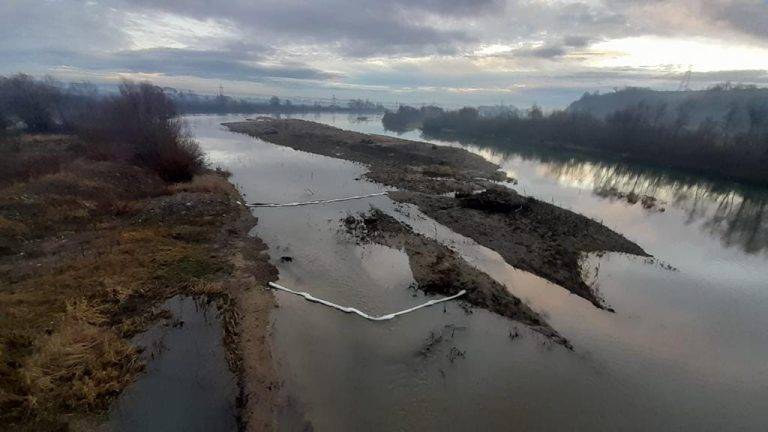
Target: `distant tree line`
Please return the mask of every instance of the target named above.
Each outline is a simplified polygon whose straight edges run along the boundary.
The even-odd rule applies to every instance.
[[[397,132],[404,132],[419,128],[427,118],[443,115],[445,111],[441,108],[436,106],[425,106],[418,108],[405,105],[400,105],[396,111],[387,110],[382,118],[382,122],[385,129]]]
[[[222,95],[213,96],[201,95],[191,92],[181,92],[171,88],[165,88],[166,92],[174,101],[180,113],[194,114],[213,113],[223,114],[230,113],[292,114],[297,113],[327,112],[368,113],[384,112],[384,107],[380,104],[361,99],[353,99],[342,105],[336,104],[326,105],[316,104],[297,104],[288,99],[284,99],[274,96],[265,101],[256,101]]]
[[[675,122],[678,109],[685,109],[687,118],[687,127],[696,127],[710,119],[728,119],[727,130],[732,131],[746,131],[749,127],[749,110],[768,101],[768,88],[762,88],[752,85],[736,85],[726,83],[716,85],[704,90],[692,91],[658,91],[646,88],[629,87],[602,94],[598,92],[592,93],[587,92],[578,100],[571,103],[567,110],[585,112],[602,119],[616,111],[642,103],[654,107],[663,106],[665,110],[661,115],[664,121]]]
[[[652,105],[640,103],[617,110],[600,119],[586,112],[575,110],[561,110],[546,114],[536,106],[521,114],[492,118],[481,118],[475,108],[465,108],[436,115],[423,120],[422,129],[427,136],[488,140],[503,148],[521,145],[564,150],[586,150],[627,160],[726,178],[768,186],[768,101],[756,101],[747,106],[745,124],[734,127],[732,115],[716,120],[709,118],[694,127],[690,125],[690,104],[679,104],[670,117],[666,104]]]
[[[0,134],[5,135],[28,133],[63,133],[76,134],[82,137],[86,147],[85,154],[92,159],[125,161],[154,170],[167,181],[186,181],[205,167],[204,156],[196,143],[186,132],[174,102],[161,88],[148,83],[121,82],[118,94],[100,95],[96,87],[87,83],[63,84],[49,78],[38,80],[28,75],[19,74],[8,77],[0,77]]]

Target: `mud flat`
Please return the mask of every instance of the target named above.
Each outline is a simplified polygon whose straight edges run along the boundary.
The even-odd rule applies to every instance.
[[[416,233],[412,229],[379,210],[375,209],[367,214],[346,217],[343,222],[347,230],[361,242],[371,242],[397,249],[404,250],[408,257],[411,270],[419,289],[427,293],[448,296],[454,295],[463,289],[468,293],[461,299],[474,306],[483,308],[527,325],[533,330],[569,348],[570,344],[546,323],[543,318],[491,277],[470,265],[454,251],[435,240]]]
[[[257,137],[273,143],[308,152],[367,164],[371,170],[364,176],[373,181],[401,189],[432,193],[443,193],[457,191],[467,191],[492,185],[489,180],[506,180],[506,175],[498,170],[498,166],[462,149],[442,146],[378,135],[372,135],[344,130],[321,124],[297,119],[277,119],[260,117],[252,121],[225,123],[226,127],[233,131]]]
[[[609,251],[648,256],[642,248],[596,221],[562,208],[528,197],[523,197],[508,189],[490,189],[476,194],[460,194],[455,198],[403,191],[395,192],[389,195],[396,201],[414,204],[425,214],[456,232],[500,254],[505,261],[514,267],[533,273],[559,285],[573,293],[593,303],[596,307],[611,310],[598,295],[582,278],[579,260],[584,253]]]
[[[463,149],[441,146],[383,136],[352,132],[304,120],[290,119],[257,118],[246,122],[224,123],[230,130],[250,135],[277,144],[308,152],[355,161],[368,165],[370,170],[366,175],[369,179],[400,189],[389,196],[396,201],[413,204],[430,217],[459,233],[498,253],[511,265],[540,276],[591,302],[598,308],[612,310],[582,278],[579,261],[583,253],[612,251],[647,256],[646,252],[638,245],[599,223],[581,215],[529,197],[523,197],[508,187],[500,186],[497,182],[506,178],[496,165]],[[450,192],[455,193],[455,197],[444,196]]]

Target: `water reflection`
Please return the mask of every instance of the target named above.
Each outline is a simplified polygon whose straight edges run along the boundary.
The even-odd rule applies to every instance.
[[[679,210],[685,215],[681,223],[688,225],[696,224],[702,232],[719,240],[724,247],[735,247],[748,254],[768,254],[768,189],[744,186],[732,182],[708,180],[698,176],[687,175],[666,170],[612,160],[598,159],[589,155],[527,147],[513,147],[503,141],[453,141],[444,136],[425,136],[416,131],[386,131],[382,125],[381,115],[371,115],[362,120],[358,115],[326,113],[311,113],[284,116],[316,121],[342,128],[367,133],[395,135],[405,139],[424,140],[441,144],[462,147],[502,166],[511,177],[521,178],[519,171],[522,165],[535,168],[533,174],[556,181],[559,185],[591,191],[594,196],[614,200],[620,195],[632,195],[654,197],[658,205],[645,209],[651,213],[671,207]],[[536,195],[537,190],[523,190],[523,192],[542,198]],[[627,204],[642,206],[640,199],[635,203]]]
[[[680,178],[656,170],[635,168],[625,165],[614,163],[589,162],[580,160],[571,159],[564,161],[542,161],[543,169],[547,175],[565,184],[578,184],[590,186],[594,194],[599,195],[612,190],[626,195],[649,196],[685,212],[687,224],[702,221],[701,226],[708,234],[719,237],[726,247],[736,246],[748,253],[765,252],[768,248],[768,218],[766,212],[768,201],[768,194],[764,191],[734,185]]]
[[[514,160],[536,164],[538,174],[556,181],[561,185],[591,190],[594,195],[610,199],[626,199],[628,195],[654,197],[660,205],[647,208],[656,212],[666,205],[682,210],[686,215],[685,224],[697,222],[707,234],[718,237],[725,247],[737,247],[749,254],[768,253],[768,215],[765,210],[768,203],[768,190],[740,185],[732,182],[708,180],[704,178],[616,161],[598,159],[585,155],[525,147],[517,147],[510,149],[509,145],[490,141],[473,141],[450,144],[460,145],[501,165],[515,165]],[[426,140],[441,140],[446,138],[425,136]],[[639,199],[628,204],[642,205]]]

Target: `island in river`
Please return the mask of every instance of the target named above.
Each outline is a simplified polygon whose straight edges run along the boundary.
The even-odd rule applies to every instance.
[[[601,309],[612,310],[582,278],[579,261],[585,253],[609,251],[648,256],[641,247],[598,222],[568,210],[521,195],[512,189],[498,166],[466,150],[383,136],[358,133],[304,120],[260,117],[252,120],[224,124],[232,131],[246,134],[277,144],[312,153],[363,163],[369,167],[367,179],[398,189],[389,193],[393,200],[414,205],[425,214],[451,229],[498,253],[511,265],[542,277],[585,299]],[[464,289],[468,291],[467,301],[473,305],[540,328],[567,345],[534,311],[506,290],[493,289],[493,284],[427,284],[420,287],[426,291],[449,295]],[[393,233],[400,237],[413,237],[417,235],[387,220],[382,223],[380,213],[360,217],[367,231],[385,230],[389,235],[367,233],[367,237],[384,244],[399,244],[408,250],[408,245],[424,241],[415,238],[392,240]],[[413,265],[419,261],[411,258],[411,265],[415,275],[421,272]],[[456,275],[442,280],[461,278]]]

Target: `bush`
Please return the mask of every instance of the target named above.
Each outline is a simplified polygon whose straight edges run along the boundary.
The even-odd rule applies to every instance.
[[[667,167],[763,185],[768,184],[768,171],[764,168],[768,162],[768,102],[753,101],[747,106],[748,124],[742,131],[727,127],[728,119],[703,121],[695,128],[689,126],[690,118],[689,105],[679,105],[672,120],[666,121],[666,106],[660,105],[654,106],[642,103],[613,111],[603,119],[578,111],[556,111],[546,114],[534,106],[526,115],[491,118],[478,117],[473,109],[450,111],[424,120],[422,130],[426,135],[447,138],[459,137],[489,141],[502,148],[523,145],[566,150],[579,149],[620,157],[625,160]]]
[[[85,134],[95,135],[97,139],[106,145],[113,159],[129,158],[132,163],[152,169],[165,180],[171,182],[188,181],[205,167],[203,154],[198,145],[185,130],[183,122],[176,117],[176,110],[172,101],[160,88],[149,83],[136,83],[125,81],[120,85],[120,95],[103,100],[101,114],[94,123],[85,128]]]
[[[60,129],[61,123],[60,104],[62,100],[62,93],[51,79],[37,80],[28,75],[18,74],[7,78],[0,78],[0,128],[4,130],[13,123],[21,121],[29,132],[50,132]]]
[[[37,80],[28,75],[20,74],[9,77],[0,77],[0,132],[4,132],[10,126],[21,123],[25,132],[75,132],[87,138],[86,153],[96,160],[121,160],[154,170],[165,180],[171,182],[188,181],[204,168],[204,157],[198,146],[185,130],[183,122],[178,118],[174,102],[162,89],[147,82],[139,83],[124,81],[119,88],[119,95],[110,97],[99,97],[97,88],[87,83],[71,84],[68,89],[51,79]]]

